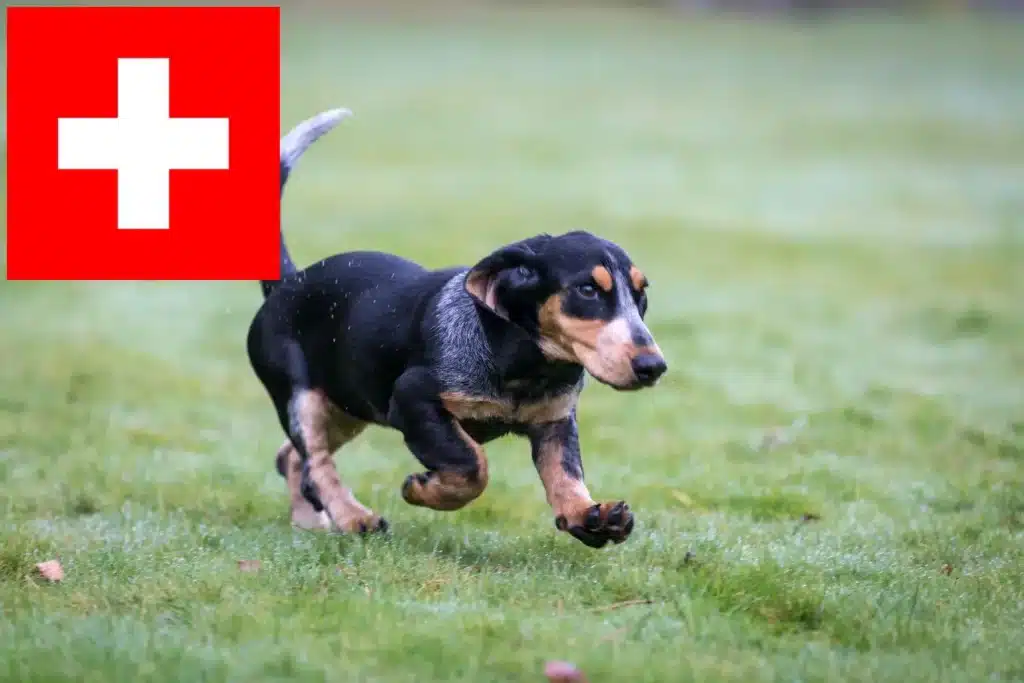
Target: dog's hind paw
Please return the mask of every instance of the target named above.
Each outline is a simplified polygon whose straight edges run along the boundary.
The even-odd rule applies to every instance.
[[[363,517],[354,517],[334,525],[336,533],[345,534],[366,534],[379,533],[383,534],[388,532],[390,526],[386,519],[372,513],[371,515]]]
[[[330,520],[326,513],[322,511],[318,512],[308,505],[297,509],[293,509],[291,515],[291,524],[298,529],[309,530],[329,530],[331,526]]]

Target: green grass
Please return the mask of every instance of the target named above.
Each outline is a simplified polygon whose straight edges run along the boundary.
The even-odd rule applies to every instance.
[[[393,524],[391,538],[349,539],[292,531],[287,522],[287,493],[272,464],[282,433],[244,355],[244,335],[260,297],[255,283],[3,283],[0,296],[0,681],[539,681],[544,659],[570,659],[595,681],[1003,681],[1024,679],[1024,74],[1024,26],[991,22],[886,23],[869,17],[816,25],[671,19],[644,13],[478,13],[427,20],[324,17],[287,11],[283,44],[283,127],[327,107],[349,106],[357,115],[314,147],[293,176],[283,207],[288,238],[301,264],[342,249],[391,249],[433,266],[472,262],[500,244],[538,232],[587,227],[623,244],[652,280],[650,323],[672,366],[658,389],[628,396],[594,384],[584,392],[580,426],[589,484],[598,499],[628,499],[639,520],[625,545],[594,552],[556,530],[524,443],[506,439],[489,446],[492,482],[484,497],[462,512],[440,514],[402,504],[397,488],[417,465],[394,432],[369,431],[338,458],[342,477]],[[59,557],[68,577],[54,586],[32,577],[33,563]],[[260,560],[259,572],[239,572],[238,560]]]

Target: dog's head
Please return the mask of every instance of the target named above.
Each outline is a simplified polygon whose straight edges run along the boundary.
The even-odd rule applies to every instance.
[[[468,272],[465,283],[466,289],[486,315],[495,315],[528,331],[548,359],[580,364],[598,380],[619,390],[635,390],[653,385],[667,369],[664,357],[643,320],[647,310],[647,279],[620,246],[584,231],[575,231],[557,236],[542,235],[511,244],[487,256]]]

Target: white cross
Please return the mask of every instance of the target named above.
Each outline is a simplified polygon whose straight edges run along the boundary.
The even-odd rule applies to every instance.
[[[168,229],[170,220],[170,169],[227,169],[229,165],[229,122],[227,118],[169,118],[169,59],[118,58],[118,118],[58,118],[58,168],[80,170],[117,169],[118,229]]]

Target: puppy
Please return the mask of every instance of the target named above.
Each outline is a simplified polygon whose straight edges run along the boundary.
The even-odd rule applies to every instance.
[[[490,472],[483,444],[509,433],[526,438],[558,528],[594,549],[626,540],[634,527],[634,517],[625,501],[595,502],[585,484],[575,411],[586,373],[620,391],[653,386],[666,371],[666,361],[643,320],[647,309],[647,279],[620,246],[581,230],[555,236],[541,234],[500,248],[473,266],[431,270],[395,255],[370,251],[340,253],[298,271],[281,239],[281,280],[261,282],[264,299],[249,328],[247,346],[251,367],[269,395],[287,438],[277,455],[277,470],[288,480],[293,524],[303,528],[331,528],[345,533],[387,530],[387,522],[358,501],[337,473],[332,455],[371,424],[397,429],[424,471],[407,476],[400,491],[407,503],[443,511],[460,509],[484,493]],[[303,151],[350,113],[342,109],[324,112],[299,124],[282,139],[280,158],[281,191]]]

